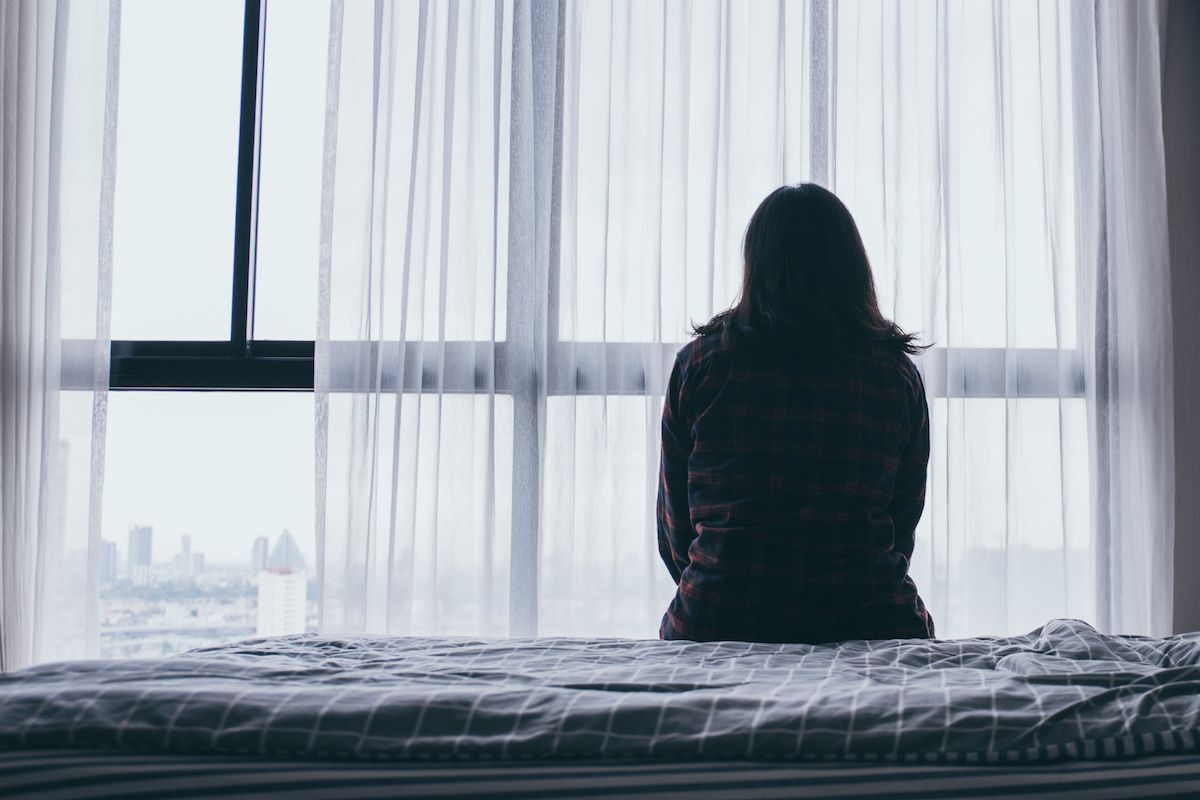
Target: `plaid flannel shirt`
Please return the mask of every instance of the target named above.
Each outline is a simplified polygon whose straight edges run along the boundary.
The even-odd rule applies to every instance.
[[[659,551],[678,587],[659,629],[663,639],[823,642],[857,639],[934,637],[934,625],[908,572],[917,524],[923,509],[929,448],[928,411],[921,377],[908,356],[876,347],[807,356],[723,343],[718,335],[698,337],[679,351],[669,382],[662,423],[662,452],[657,513]]]

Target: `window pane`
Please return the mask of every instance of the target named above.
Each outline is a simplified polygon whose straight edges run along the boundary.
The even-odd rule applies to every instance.
[[[911,572],[936,622],[939,636],[952,637],[1024,633],[1054,617],[1094,618],[1094,550],[1089,502],[1087,412],[1084,398],[930,398],[932,456],[925,510],[919,525]]]
[[[115,339],[224,339],[229,337],[243,18],[242,0],[207,0],[203,3],[178,0],[128,0],[122,5],[119,111],[114,236],[112,334]]]
[[[582,341],[683,341],[692,322],[703,322],[735,301],[741,282],[740,237],[760,199],[782,183],[808,178],[807,20],[802,3],[731,3],[727,4],[571,3],[567,5],[564,77],[561,234],[558,282],[558,339]]]
[[[673,592],[673,584],[657,553],[654,522],[662,398],[655,396],[555,396],[547,402],[547,420],[543,531],[540,549],[539,635],[608,635],[653,638]]]
[[[251,636],[301,632],[315,627],[315,596],[313,398],[308,394],[119,393],[110,394],[101,561],[100,657],[154,656]]]
[[[371,48],[345,47],[339,55],[338,118],[330,303],[331,337],[337,339],[371,338],[462,341],[504,339],[507,325],[507,147],[510,81],[505,80],[511,25],[504,22],[505,7],[489,3],[469,3],[457,12],[451,3],[429,5],[424,63],[417,62],[421,5],[396,3],[387,9],[385,55],[395,70],[388,86],[391,114],[375,114],[376,65]],[[312,339],[317,323],[318,263],[330,8],[328,0],[287,1],[267,4],[262,141],[254,336],[260,339]],[[353,3],[344,5],[344,42],[374,40],[375,6]]]
[[[943,12],[933,5],[846,1],[837,5],[832,187],[854,213],[873,267],[881,309],[904,327],[946,346],[985,347],[1074,348],[1077,340],[1074,199],[1075,143],[1068,5],[949,3]],[[940,28],[954,32],[939,45]]]
[[[82,589],[88,585],[89,563],[89,504],[91,485],[91,452],[95,395],[88,391],[65,391],[58,394],[58,446],[47,464],[48,472],[54,476],[62,494],[52,499],[49,507],[56,511],[45,520],[45,535],[59,544],[54,558],[48,559],[39,573],[39,592],[44,604],[41,610],[52,623],[45,626],[34,657],[40,662],[91,657],[87,647],[89,609],[80,600]]]
[[[330,0],[289,0],[266,5],[258,233],[255,285],[255,337],[271,339],[314,339],[317,320],[318,264],[327,53],[330,12]]]
[[[365,394],[336,392],[329,396],[328,482],[325,572],[326,592],[325,618],[338,627],[343,625],[406,635],[440,635],[501,636],[509,633],[509,595],[512,507],[513,402],[511,396],[480,394]]]

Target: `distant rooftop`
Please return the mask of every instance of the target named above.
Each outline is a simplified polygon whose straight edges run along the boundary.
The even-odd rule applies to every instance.
[[[298,571],[305,570],[306,565],[300,550],[290,532],[285,529],[276,540],[266,562],[265,569],[275,571],[285,570],[292,571]]]

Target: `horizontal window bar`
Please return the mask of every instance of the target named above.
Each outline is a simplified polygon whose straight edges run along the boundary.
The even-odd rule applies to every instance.
[[[315,347],[312,341],[252,342],[242,354],[229,342],[160,342],[118,341],[111,344],[110,389],[121,390],[312,391]],[[330,343],[328,387],[335,392],[373,391],[438,392],[460,394],[509,393],[540,380],[539,370],[518,375],[510,365],[507,342],[478,341],[385,343],[337,341]],[[914,358],[922,368],[929,397],[971,398],[1026,397],[1082,397],[1086,386],[1081,352],[1048,348],[934,348]],[[547,350],[546,389],[550,395],[663,395],[679,343],[556,342]],[[88,390],[92,387],[93,342],[82,340],[63,342],[62,388]]]
[[[932,348],[913,359],[922,371],[928,396],[951,398],[1019,397],[1084,397],[1086,385],[1084,364],[1081,351],[1049,348]]]
[[[187,390],[210,391],[313,391],[313,359],[254,358],[196,358],[184,360],[167,358],[141,358],[137,359],[116,359],[111,363],[109,388],[113,390]]]
[[[923,373],[928,396],[954,398],[993,397],[1083,397],[1086,390],[1082,356],[1079,351],[1047,348],[932,348],[913,358]],[[580,342],[554,344],[550,351],[550,394],[623,395],[664,395],[675,355],[682,344]]]
[[[111,343],[108,383],[111,390],[285,391],[311,391],[313,387],[313,342],[253,342],[242,352],[230,341],[115,341]],[[61,381],[64,389],[90,390],[95,384],[93,373],[95,361],[94,342],[85,340],[66,340],[62,347]]]
[[[264,340],[247,343],[247,353],[240,352],[236,343],[227,340],[213,341],[173,341],[118,340],[111,342],[110,351],[112,358],[170,357],[175,358],[204,357],[272,357],[313,358],[314,343],[310,341],[278,341]],[[90,341],[71,340],[64,343],[64,348],[86,347],[89,353],[92,346]]]

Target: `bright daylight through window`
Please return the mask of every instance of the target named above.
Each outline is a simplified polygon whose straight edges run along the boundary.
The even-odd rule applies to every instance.
[[[383,331],[333,310],[333,346],[409,341],[398,399],[386,398],[370,412],[383,421],[376,434],[403,452],[370,462],[371,476],[418,473],[410,497],[393,487],[392,534],[402,518],[415,527],[408,631],[651,635],[672,588],[644,535],[652,516],[658,420],[666,373],[655,367],[685,342],[689,325],[732,302],[738,287],[740,225],[783,173],[827,182],[854,212],[870,255],[884,313],[909,330],[940,333],[921,362],[930,402],[934,456],[912,572],[934,600],[939,632],[1024,631],[1067,608],[1087,617],[1095,605],[1088,477],[1091,442],[1079,350],[1068,79],[1054,109],[1041,106],[1035,57],[1051,52],[1068,75],[1070,52],[1030,6],[1005,6],[1005,50],[991,52],[992,13],[956,4],[947,12],[957,32],[941,55],[955,66],[954,103],[947,109],[924,31],[946,22],[909,20],[895,39],[880,39],[891,10],[846,2],[835,24],[809,16],[828,3],[799,4],[784,17],[790,42],[787,54],[756,54],[754,26],[775,26],[754,3],[723,21],[699,4],[686,22],[691,36],[728,39],[731,56],[719,47],[689,55],[690,75],[669,70],[658,88],[634,80],[613,91],[614,30],[658,31],[672,64],[684,47],[681,21],[634,5],[569,5],[547,324],[524,328],[535,316],[530,293],[509,290],[508,281],[534,281],[528,264],[507,263],[501,114],[509,114],[507,17],[463,17],[463,39],[496,35],[495,70],[463,49],[430,57],[472,89],[496,81],[479,109],[449,106],[473,120],[470,137],[455,140],[472,164],[499,153],[470,202],[497,203],[487,268],[445,256],[442,274],[406,271],[383,289],[340,284],[337,263],[334,291],[377,292]],[[88,486],[93,408],[87,382],[64,374],[62,463],[73,489],[63,515],[70,540],[80,542],[102,493],[99,655],[117,657],[157,655],[248,636],[316,630],[321,457],[314,441],[313,343],[317,339],[328,46],[329,0],[125,0],[121,8],[119,122],[114,223],[112,391],[108,397],[103,482]],[[415,34],[397,25],[396,69],[418,79],[395,87],[397,109],[420,82]],[[791,100],[768,126],[711,126],[709,117],[771,107],[786,89]],[[632,38],[620,64],[669,63],[650,36]],[[998,119],[991,94],[963,89],[1005,73],[1005,119]],[[893,97],[873,55],[882,52],[904,75],[902,97]],[[530,574],[538,592],[520,611],[509,581]],[[329,418],[354,414],[348,392],[330,397]],[[649,171],[677,193],[648,195],[640,182]],[[522,420],[541,420],[543,440],[520,440]],[[350,469],[352,455],[326,452],[330,473]],[[659,136],[636,135],[651,113],[661,115]],[[64,324],[65,336],[89,339],[87,324]],[[591,452],[608,472],[585,475]],[[520,388],[544,379],[547,397]],[[342,96],[342,113],[353,113],[354,94]],[[189,29],[184,38],[163,36],[163,29]]]
[[[108,396],[99,571],[99,656],[143,658],[251,636],[303,632],[316,626],[316,554],[313,525],[314,452],[312,395],[292,392],[119,391]],[[122,5],[112,323],[113,341],[133,340],[170,354],[176,345],[204,347],[230,339],[243,77],[244,0],[219,0],[204,3],[131,0]],[[265,36],[265,110],[260,229],[257,317],[265,338],[312,339],[315,314],[315,204],[319,199],[321,91],[329,11],[327,2],[281,3]],[[62,408],[63,461],[72,489],[64,515],[72,540],[87,525],[91,397],[83,392],[67,393]],[[300,152],[281,171],[274,166],[292,147]],[[302,146],[315,119],[316,150]],[[163,30],[187,27],[187,37],[164,37]],[[87,333],[85,320],[76,332],[68,319],[65,332],[81,337]],[[125,385],[135,385],[142,374],[134,370]]]

